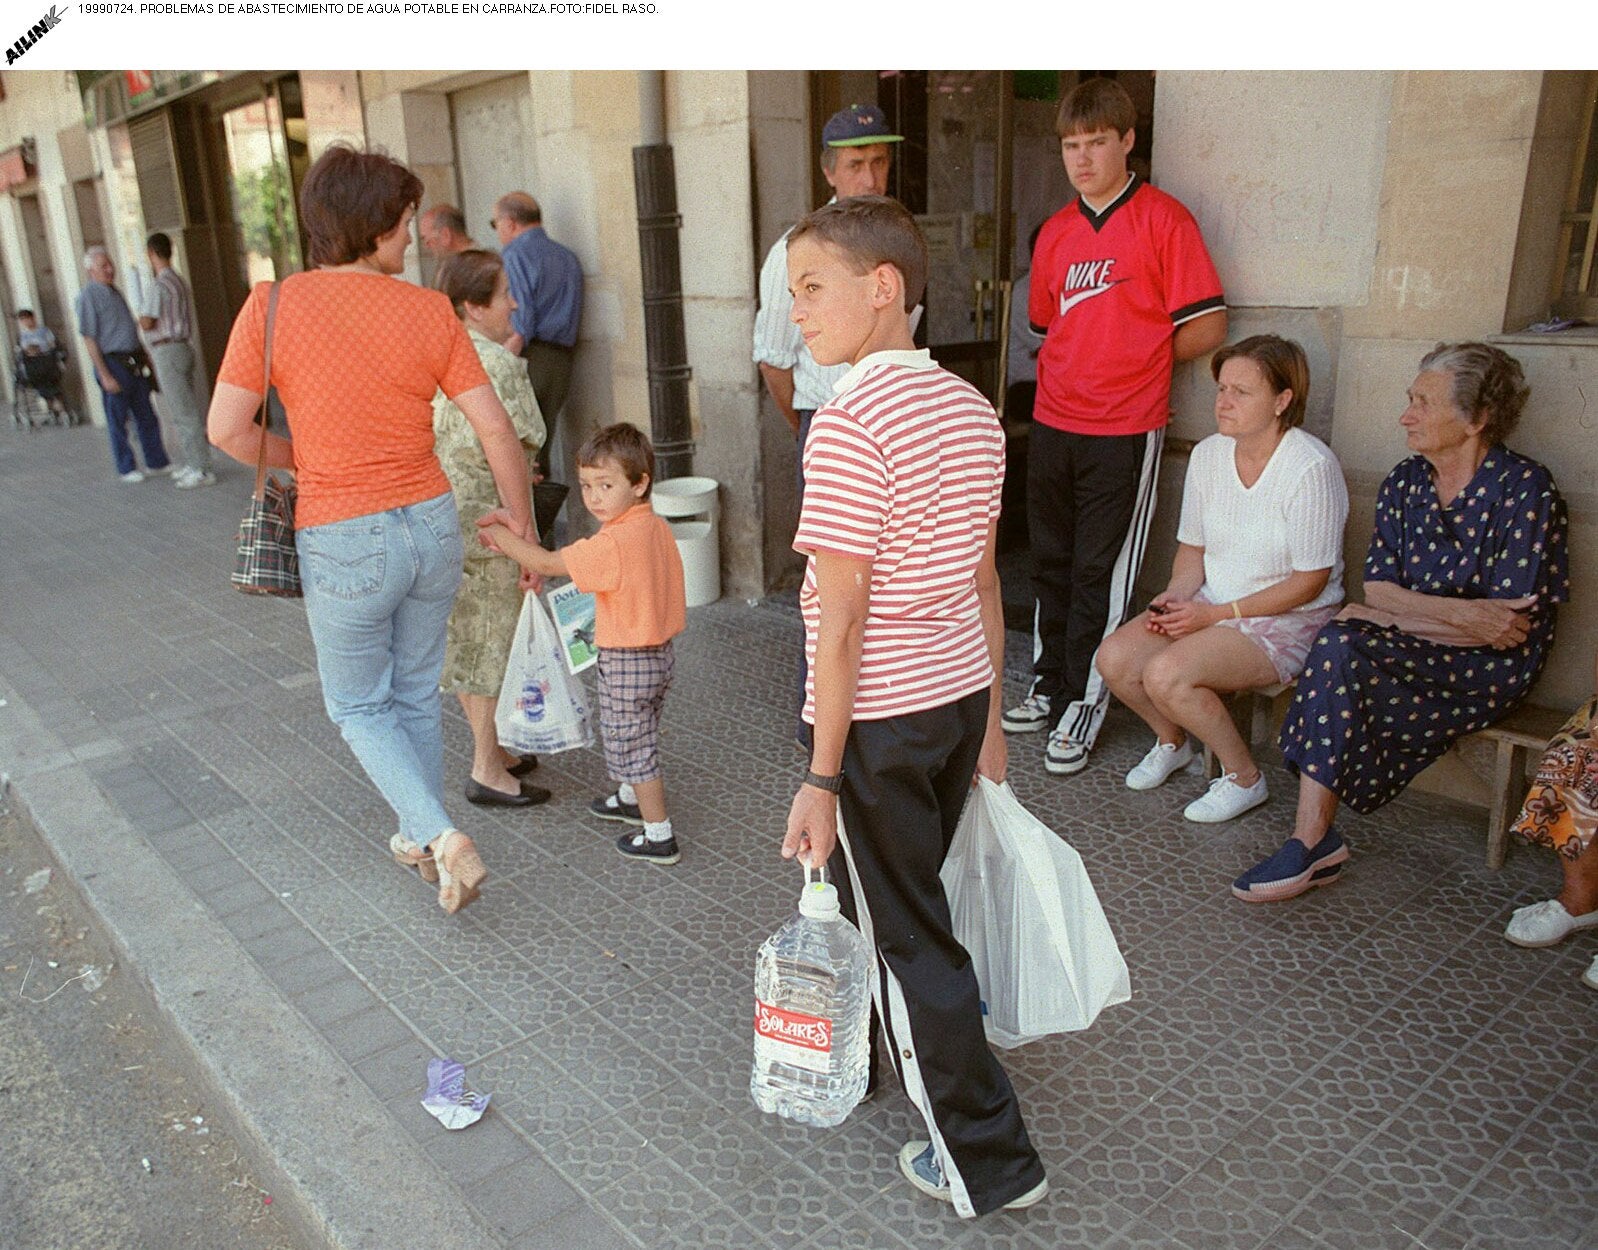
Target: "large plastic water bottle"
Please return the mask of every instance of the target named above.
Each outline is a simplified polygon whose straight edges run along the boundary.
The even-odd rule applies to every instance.
[[[871,952],[863,936],[840,913],[837,889],[823,879],[811,882],[809,869],[798,912],[762,945],[757,956],[754,1055],[750,1089],[757,1107],[803,1124],[826,1127],[839,1124],[861,1100],[869,1077],[868,1029],[870,1002]]]

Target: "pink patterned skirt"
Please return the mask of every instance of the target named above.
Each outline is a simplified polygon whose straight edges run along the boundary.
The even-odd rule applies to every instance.
[[[1222,619],[1218,625],[1236,629],[1263,651],[1283,684],[1295,681],[1301,672],[1315,638],[1323,627],[1337,615],[1343,605],[1339,603],[1321,608],[1295,610],[1281,615]],[[1219,602],[1209,595],[1206,587],[1201,587],[1194,597],[1196,601],[1212,604]]]

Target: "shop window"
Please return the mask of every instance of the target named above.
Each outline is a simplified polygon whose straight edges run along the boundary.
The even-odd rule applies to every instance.
[[[148,228],[172,231],[181,230],[186,224],[168,111],[163,110],[134,120],[128,127],[133,161],[145,222]]]
[[[1582,116],[1582,129],[1571,168],[1564,207],[1561,216],[1554,289],[1555,313],[1564,316],[1598,320],[1598,222],[1598,73],[1588,73]]]

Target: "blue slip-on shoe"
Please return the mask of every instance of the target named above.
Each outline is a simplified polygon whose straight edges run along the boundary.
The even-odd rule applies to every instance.
[[[1340,835],[1332,826],[1313,850],[1291,836],[1278,851],[1237,878],[1232,885],[1233,894],[1245,902],[1255,903],[1287,900],[1317,887],[1330,884],[1338,878],[1350,851]]]

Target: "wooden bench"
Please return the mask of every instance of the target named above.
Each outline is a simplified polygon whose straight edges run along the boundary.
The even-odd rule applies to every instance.
[[[1488,868],[1500,869],[1505,859],[1509,829],[1519,812],[1527,791],[1525,776],[1528,751],[1534,751],[1539,758],[1553,736],[1569,717],[1569,712],[1530,704],[1523,704],[1503,720],[1463,740],[1492,743],[1496,749],[1491,785],[1486,860]]]
[[[1460,741],[1490,743],[1496,752],[1491,776],[1486,857],[1487,867],[1500,870],[1506,858],[1508,834],[1527,793],[1525,775],[1529,760],[1539,758],[1553,736],[1569,717],[1567,711],[1524,703],[1503,720]],[[1295,688],[1294,682],[1236,692],[1224,698],[1235,723],[1251,750],[1260,743],[1282,716]],[[1205,779],[1212,779],[1219,774],[1219,764],[1207,744],[1203,753]]]

